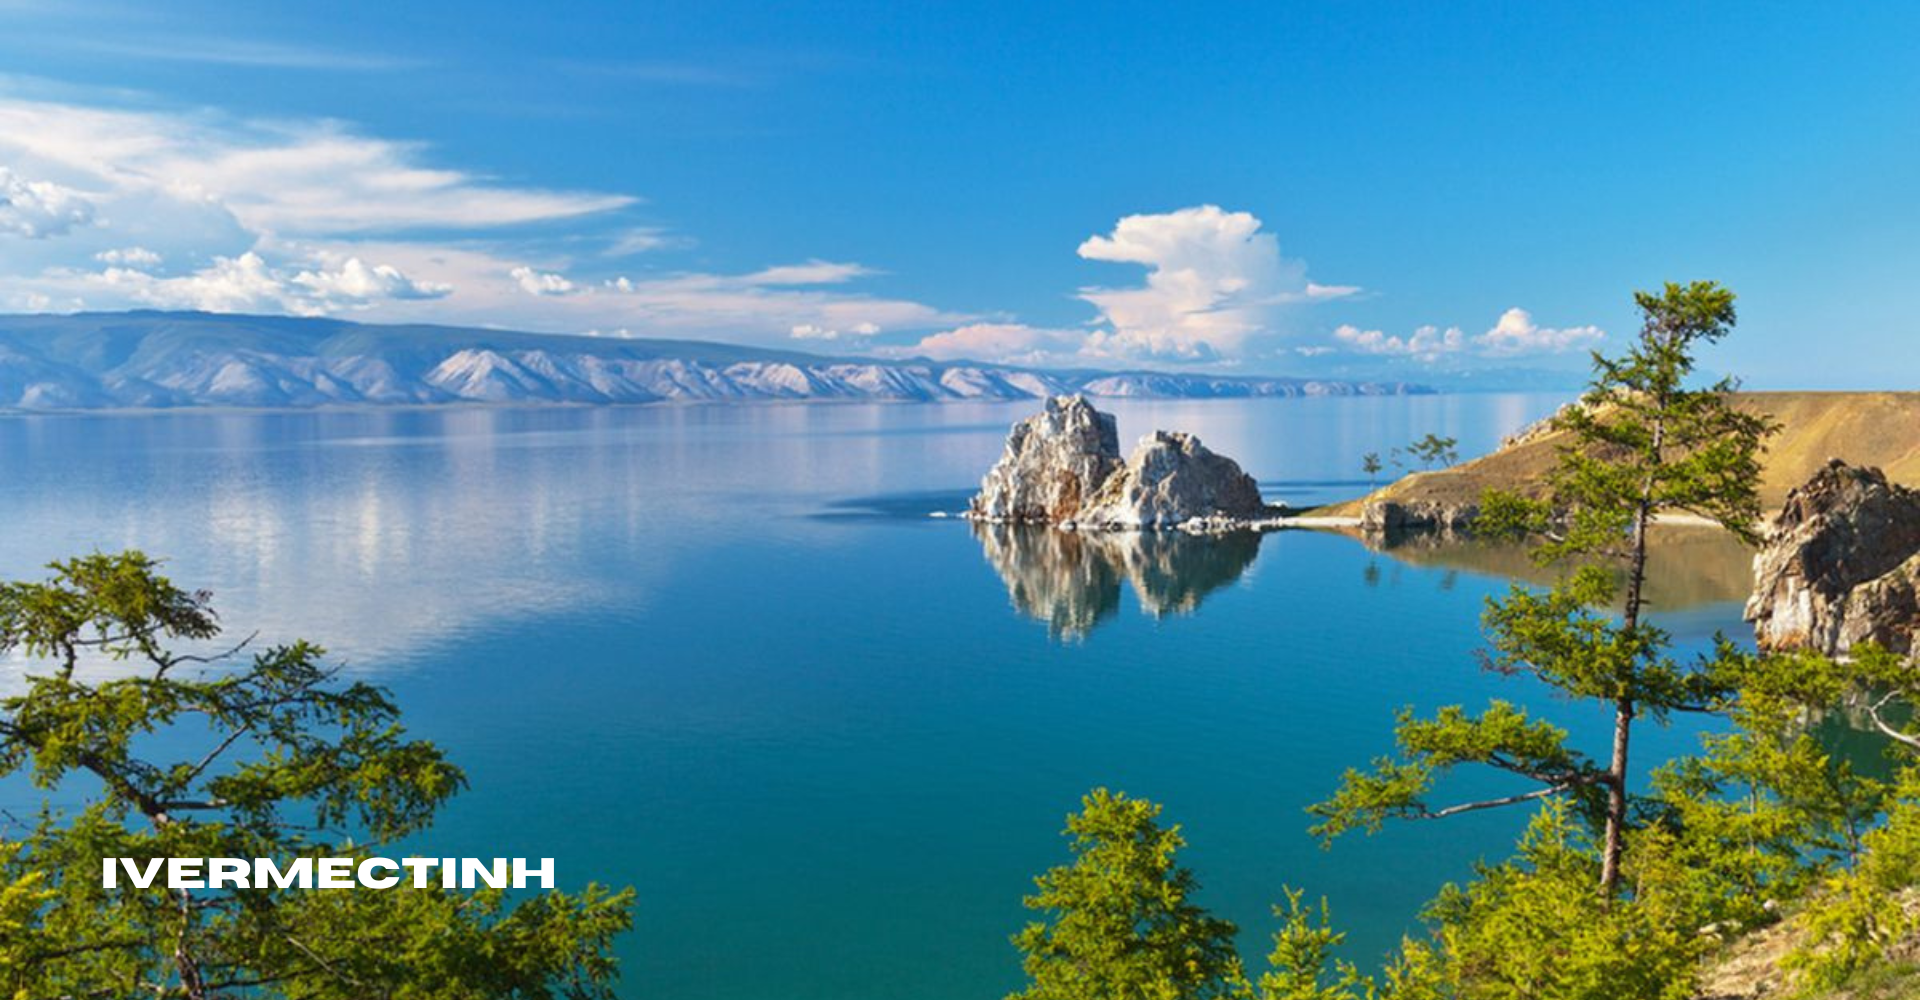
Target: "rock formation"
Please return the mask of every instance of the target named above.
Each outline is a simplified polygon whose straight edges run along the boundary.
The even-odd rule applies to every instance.
[[[1095,492],[1121,464],[1115,418],[1097,411],[1081,396],[1050,396],[1042,413],[1014,425],[1002,456],[983,479],[980,493],[970,501],[969,518],[998,522],[1060,523],[1074,520]]]
[[[1391,542],[1407,532],[1434,532],[1445,535],[1468,531],[1480,511],[1477,503],[1452,503],[1435,500],[1372,500],[1362,506],[1360,527],[1366,534],[1383,536]]]
[[[1232,460],[1209,451],[1194,435],[1158,431],[1143,438],[1126,462],[1120,461],[1114,417],[1097,411],[1080,396],[1051,397],[1042,413],[1013,426],[1002,457],[982,481],[981,492],[970,501],[968,516],[976,520],[1011,523],[1042,523],[1086,529],[1161,529],[1185,526],[1210,531],[1253,526],[1256,520],[1277,514],[1262,501],[1257,483]]]
[[[1771,527],[1764,549],[1754,558],[1754,590],[1745,611],[1762,648],[1772,650],[1806,648],[1830,654],[1842,653],[1859,643],[1876,642],[1900,654],[1913,655],[1920,626],[1920,491],[1889,483],[1879,469],[1853,467],[1836,459],[1788,494],[1784,509]]]
[[[1101,528],[1144,529],[1172,528],[1199,519],[1251,520],[1271,514],[1261,497],[1256,481],[1244,472],[1237,463],[1206,448],[1196,436],[1180,432],[1157,431],[1143,438],[1122,468],[1105,481],[1076,519],[1080,526]]]

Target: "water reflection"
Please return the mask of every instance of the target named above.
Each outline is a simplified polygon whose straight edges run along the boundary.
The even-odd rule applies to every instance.
[[[1728,532],[1713,527],[1690,525],[1660,525],[1652,529],[1647,598],[1652,608],[1676,611],[1745,600],[1751,592],[1753,551]],[[1357,536],[1371,549],[1406,565],[1448,569],[1438,585],[1450,590],[1458,572],[1469,572],[1537,586],[1549,586],[1563,576],[1566,566],[1557,564],[1542,566],[1533,560],[1529,545],[1490,542],[1434,533],[1414,533],[1388,538],[1376,535]],[[1365,582],[1372,587],[1380,581],[1380,568],[1371,560],[1363,570]]]
[[[1017,611],[1047,623],[1051,635],[1063,639],[1080,639],[1118,610],[1123,582],[1130,584],[1141,607],[1153,616],[1193,613],[1210,593],[1237,580],[1258,555],[1261,535],[1244,531],[1221,536],[1197,536],[1179,532],[1072,532],[1037,526],[974,524],[973,530],[986,558],[1003,579]]]

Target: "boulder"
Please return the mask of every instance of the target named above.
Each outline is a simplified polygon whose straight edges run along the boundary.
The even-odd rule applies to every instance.
[[[970,501],[968,516],[979,521],[1057,523],[1075,520],[1092,496],[1121,464],[1116,423],[1112,415],[1099,412],[1081,396],[1055,396],[1048,400],[1042,413],[1013,426],[1002,456],[983,479],[980,493]]]
[[[1875,642],[1903,655],[1913,655],[1920,624],[1920,492],[1889,482],[1879,469],[1854,467],[1833,459],[1809,481],[1789,492],[1783,511],[1769,528],[1765,545],[1754,559],[1754,591],[1745,608],[1745,619],[1754,623],[1758,645],[1767,650],[1809,649],[1837,655],[1860,643]]]
[[[1122,468],[1108,478],[1075,519],[1083,527],[1133,529],[1174,528],[1191,520],[1210,519],[1253,520],[1271,514],[1261,497],[1256,481],[1244,472],[1237,463],[1206,448],[1196,436],[1180,432],[1157,431],[1143,438]]]

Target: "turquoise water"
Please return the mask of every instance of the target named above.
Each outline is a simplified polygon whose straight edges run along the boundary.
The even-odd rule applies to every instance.
[[[1270,906],[1289,884],[1328,896],[1360,959],[1389,947],[1440,883],[1505,850],[1524,815],[1482,813],[1317,848],[1302,808],[1330,791],[1341,769],[1385,750],[1395,708],[1524,697],[1598,748],[1606,720],[1476,668],[1477,612],[1513,561],[1478,552],[1377,552],[1342,536],[1295,531],[1235,542],[1088,540],[980,529],[927,513],[957,510],[1027,405],[712,407],[0,418],[0,577],[32,575],[40,562],[86,549],[137,546],[168,557],[177,580],[210,587],[233,629],[321,640],[354,671],[392,686],[416,731],[447,745],[474,781],[424,843],[436,854],[556,856],[563,883],[595,879],[639,888],[636,930],[622,943],[627,996],[684,1000],[998,997],[1020,981],[1010,935],[1032,876],[1063,858],[1062,819],[1097,784],[1160,800],[1186,831],[1208,905],[1241,923],[1248,955],[1265,955]],[[1271,498],[1303,503],[1360,493],[1359,456],[1433,432],[1455,435],[1470,455],[1559,405],[1559,396],[1483,396],[1112,404],[1126,442],[1155,427],[1191,430],[1253,471]],[[1739,609],[1708,575],[1674,584],[1665,619],[1688,644],[1737,625]],[[1690,743],[1692,734],[1664,731],[1639,740],[1644,759]],[[1461,776],[1459,795],[1500,787]]]

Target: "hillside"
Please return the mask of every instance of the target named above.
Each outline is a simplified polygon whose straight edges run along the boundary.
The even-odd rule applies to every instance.
[[[331,319],[192,313],[131,312],[0,316],[0,410],[76,410],[207,406],[286,407],[460,403],[644,403],[666,401],[873,400],[938,401],[1033,398],[1075,392],[1104,397],[1189,398],[1399,394],[1429,391],[1409,384],[1141,372],[1055,371],[961,362],[828,356],[700,341],[572,336],[436,326],[372,326]]]
[[[1763,462],[1760,490],[1764,507],[1778,507],[1788,490],[1806,480],[1829,458],[1839,457],[1853,464],[1881,467],[1892,481],[1920,485],[1920,392],[1760,392],[1736,394],[1737,405],[1769,416],[1783,426],[1769,441]],[[1495,452],[1448,469],[1413,473],[1365,497],[1326,508],[1327,515],[1357,516],[1369,500],[1432,501],[1453,505],[1474,502],[1487,487],[1535,493],[1554,464],[1565,435],[1551,431],[1536,431],[1522,436]]]

